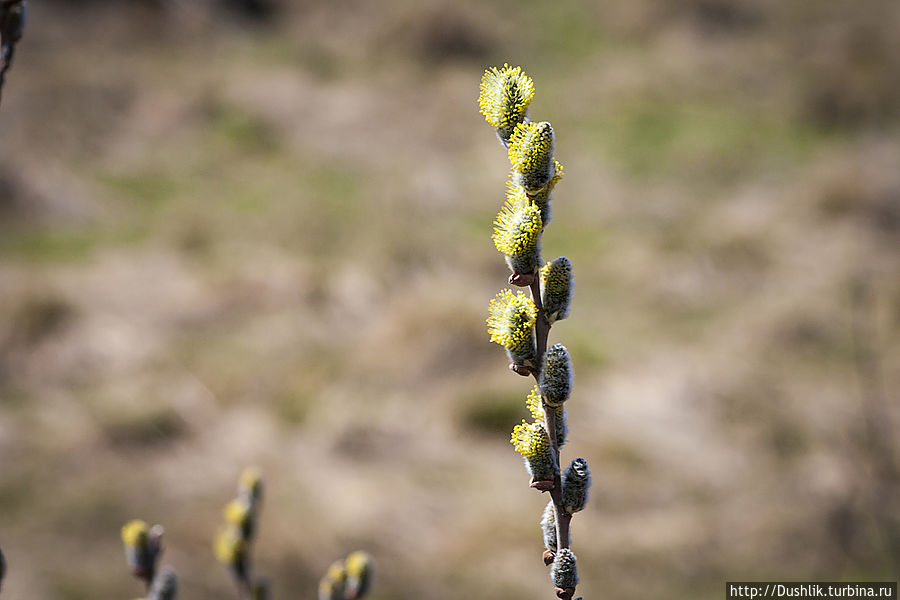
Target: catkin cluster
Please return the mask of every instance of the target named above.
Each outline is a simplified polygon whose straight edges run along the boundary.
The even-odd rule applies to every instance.
[[[224,522],[214,537],[213,550],[218,561],[224,565],[235,581],[239,600],[270,600],[270,587],[267,579],[254,574],[252,567],[252,545],[257,536],[263,497],[263,481],[258,470],[250,466],[242,472],[239,479],[237,496],[226,505],[223,512]],[[142,520],[132,520],[124,526],[121,533],[128,565],[134,575],[145,583],[147,594],[142,600],[175,600],[177,593],[177,577],[170,567],[157,568],[159,558],[162,553],[162,526],[156,525],[151,528]],[[319,600],[362,600],[371,589],[373,572],[373,560],[365,551],[355,551],[345,559],[332,564],[319,584]],[[0,551],[0,585],[5,574],[6,563]]]
[[[545,546],[544,563],[551,565],[551,577],[558,597],[568,600],[573,596],[578,580],[576,559],[569,547],[568,525],[572,514],[583,509],[586,504],[591,483],[590,471],[584,458],[575,458],[564,473],[560,472],[559,449],[568,437],[565,404],[571,394],[573,379],[571,359],[565,346],[557,343],[546,349],[548,331],[553,323],[568,316],[574,287],[572,263],[564,255],[544,264],[541,254],[541,237],[545,226],[550,222],[552,193],[556,185],[563,177],[563,168],[555,158],[555,135],[551,123],[531,121],[528,112],[535,90],[533,82],[520,67],[505,66],[486,70],[482,78],[479,99],[480,112],[495,129],[498,137],[507,151],[511,166],[505,200],[495,220],[492,238],[497,250],[502,253],[511,272],[509,284],[530,289],[531,295],[504,289],[491,301],[487,323],[491,340],[504,347],[511,362],[510,369],[521,375],[533,375],[537,383],[524,402],[533,420],[524,420],[512,430],[511,443],[523,457],[534,488],[550,492],[551,498],[542,515],[541,526]]]
[[[157,568],[163,549],[162,541],[163,531],[162,525],[154,525],[151,529],[145,521],[136,519],[125,524],[121,531],[121,535],[125,550],[126,560],[133,575],[145,584],[147,591],[146,600],[175,600],[177,596],[177,577],[173,569],[169,567]]]
[[[269,588],[267,579],[253,575],[251,560],[251,549],[258,530],[259,516],[262,507],[263,491],[263,482],[260,474],[256,468],[250,467],[241,472],[238,484],[238,495],[226,505],[223,511],[224,523],[217,533],[214,540],[214,552],[217,560],[225,566],[234,579],[239,589],[253,600],[265,600],[269,598]]]
[[[346,559],[335,561],[328,569],[320,582],[318,596],[319,600],[361,600],[370,591],[373,574],[373,561],[367,553],[362,551],[354,551]]]

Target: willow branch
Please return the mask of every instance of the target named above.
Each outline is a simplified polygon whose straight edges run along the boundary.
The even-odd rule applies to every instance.
[[[24,22],[24,0],[0,0],[0,102],[2,102],[2,93],[6,75],[12,64],[15,52],[15,44],[21,39]]]
[[[572,516],[566,512],[562,504],[562,488],[560,470],[560,456],[556,424],[556,408],[549,406],[544,400],[543,404],[545,425],[547,430],[556,467],[553,487],[549,490],[555,509],[557,537],[557,552],[564,548],[569,548],[569,526]],[[540,373],[546,351],[551,324],[547,318],[542,305],[539,277],[535,277],[530,286],[533,300],[538,311],[535,329],[537,352],[536,362],[537,366],[533,373],[535,380],[539,381]]]

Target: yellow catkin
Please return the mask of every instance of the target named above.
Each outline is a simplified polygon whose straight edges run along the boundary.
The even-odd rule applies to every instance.
[[[262,492],[262,478],[259,470],[255,467],[246,467],[240,475],[238,488],[241,495],[247,496],[253,502],[260,499]]]
[[[552,153],[553,143],[552,128],[548,122],[530,122],[519,124],[514,131],[509,149],[509,157],[513,168],[519,171],[535,167],[541,159],[553,160],[547,156]]]
[[[534,420],[539,421],[543,420],[544,416],[543,409],[543,403],[538,386],[534,386],[526,399],[526,407]]]
[[[241,499],[234,499],[227,504],[223,512],[225,521],[230,524],[240,527],[243,527],[249,519],[251,515],[250,507],[245,504]]]
[[[530,253],[534,253],[538,242],[542,227],[540,208],[534,204],[527,201],[523,202],[517,196],[512,198],[508,195],[504,205],[494,222],[493,240],[497,249],[507,256],[519,256]]]
[[[482,78],[479,97],[480,112],[491,125],[497,129],[503,139],[507,139],[517,125],[524,119],[534,95],[534,84],[530,77],[524,74],[520,67],[513,67],[505,63],[503,68],[491,68],[486,70]]]
[[[505,289],[498,293],[496,297],[490,302],[490,315],[487,320],[488,329],[492,341],[509,349],[517,346],[530,339],[537,316],[537,309],[532,300],[520,291],[515,294]]]
[[[226,566],[233,567],[239,563],[246,547],[246,543],[241,537],[239,533],[232,527],[223,527],[218,532],[214,540],[214,553],[218,561]]]
[[[126,547],[135,548],[140,545],[146,544],[149,528],[146,522],[137,519],[128,522],[121,530],[121,537]]]
[[[511,436],[511,441],[516,451],[529,459],[533,459],[540,458],[549,449],[549,439],[542,423],[538,422],[528,423],[525,421],[515,427]]]

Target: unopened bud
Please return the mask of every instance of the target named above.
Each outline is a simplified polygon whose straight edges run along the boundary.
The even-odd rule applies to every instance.
[[[574,288],[571,262],[564,256],[551,261],[540,270],[542,303],[546,316],[551,324],[558,320],[565,319],[568,315]]]
[[[566,512],[570,514],[583,510],[588,500],[590,488],[592,481],[591,474],[586,459],[580,457],[574,459],[564,473],[562,484],[562,505]]]
[[[546,351],[540,375],[539,387],[544,400],[549,406],[556,407],[560,406],[568,399],[571,392],[573,375],[570,356],[566,348],[561,344],[555,344]]]
[[[573,593],[577,585],[578,581],[576,557],[569,548],[563,548],[557,552],[555,559],[551,568],[551,578],[556,588],[560,590],[572,590]],[[567,596],[571,599],[571,593]]]

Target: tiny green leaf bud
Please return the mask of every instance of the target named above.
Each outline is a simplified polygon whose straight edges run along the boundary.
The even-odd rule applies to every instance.
[[[505,347],[512,363],[519,365],[533,366],[536,352],[534,334],[534,327],[537,317],[537,310],[532,300],[521,291],[514,295],[510,290],[501,290],[490,304],[490,315],[487,320],[488,329],[492,341]]]
[[[345,600],[359,600],[370,590],[373,571],[373,562],[371,557],[366,552],[360,551],[355,551],[348,556],[345,562],[345,568],[347,576],[345,595]]]
[[[509,152],[509,158],[513,168],[513,182],[522,187],[529,194],[536,194],[546,188],[555,173],[555,164],[553,159],[554,145],[554,135],[552,127],[549,122],[526,122],[518,125],[510,139]]]
[[[523,455],[527,469],[533,480],[532,486],[537,482],[551,482],[558,472],[547,432],[542,423],[537,421],[530,424],[524,421],[515,427],[511,436],[511,441],[516,451]]]
[[[335,561],[329,568],[319,584],[319,600],[344,600],[344,596],[346,580],[346,574],[343,561]]]
[[[539,387],[545,402],[550,406],[557,407],[562,405],[568,398],[571,392],[573,375],[570,356],[566,348],[561,344],[554,344],[546,352],[539,380]]]
[[[566,511],[570,514],[580,511],[584,508],[587,502],[592,481],[591,474],[586,459],[580,457],[574,459],[564,473],[564,477],[562,483],[562,505]]]
[[[540,265],[540,237],[542,225],[539,207],[525,198],[512,198],[508,195],[504,205],[494,222],[493,240],[497,249],[505,255],[508,264],[514,275],[526,275],[534,273]]]
[[[534,85],[532,80],[522,72],[520,67],[511,68],[506,63],[502,69],[492,68],[485,71],[481,82],[479,100],[480,112],[491,125],[497,129],[497,134],[503,144],[508,145],[510,137],[517,125],[525,120],[527,113],[528,107],[534,96]]]
[[[542,531],[545,548],[551,552],[555,553],[558,545],[555,512],[555,508],[552,500],[550,500],[544,509],[540,523]]]
[[[240,498],[251,508],[255,509],[257,504],[261,502],[263,497],[263,483],[261,475],[258,469],[254,467],[247,467],[241,474],[239,480],[238,493]]]
[[[557,596],[560,598],[571,598],[578,583],[576,556],[567,548],[563,548],[557,552],[555,559],[551,568],[551,578],[557,590]]]
[[[540,270],[542,304],[547,317],[551,324],[568,316],[574,288],[571,263],[567,257],[561,256],[546,265]]]
[[[175,571],[168,567],[165,567],[155,576],[149,589],[146,600],[175,600],[177,596],[177,577]]]

